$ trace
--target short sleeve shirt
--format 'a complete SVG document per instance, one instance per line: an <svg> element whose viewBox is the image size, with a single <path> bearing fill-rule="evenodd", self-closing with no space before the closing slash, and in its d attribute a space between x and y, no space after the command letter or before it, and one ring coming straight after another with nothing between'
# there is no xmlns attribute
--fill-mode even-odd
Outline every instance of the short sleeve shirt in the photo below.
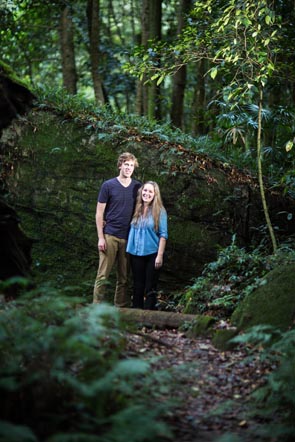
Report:
<svg viewBox="0 0 295 442"><path fill-rule="evenodd" d="M106 204L104 215L105 224L104 229L104 233L118 237L118 238L127 239L136 199L137 193L141 185L139 181L132 179L128 187L124 187L117 178L113 178L106 181L102 184L98 197L98 202Z"/></svg>

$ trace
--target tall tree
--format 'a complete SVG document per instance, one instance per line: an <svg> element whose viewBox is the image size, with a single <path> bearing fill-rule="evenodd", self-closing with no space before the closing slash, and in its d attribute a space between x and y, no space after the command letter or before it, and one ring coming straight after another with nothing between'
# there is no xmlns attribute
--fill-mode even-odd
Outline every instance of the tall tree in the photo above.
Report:
<svg viewBox="0 0 295 442"><path fill-rule="evenodd" d="M197 62L195 66L197 73L197 79L196 84L194 90L194 96L192 110L192 128L191 130L194 135L204 135L206 132L205 114L206 100L206 71L207 61L203 58Z"/></svg>
<svg viewBox="0 0 295 442"><path fill-rule="evenodd" d="M183 128L183 122L184 100L184 95L186 83L186 65L182 65L173 77L172 98L171 113L170 115L172 124L177 127ZM192 0L180 0L177 17L178 17L177 34L179 35L184 27L186 23L185 18L189 11L192 5Z"/></svg>
<svg viewBox="0 0 295 442"><path fill-rule="evenodd" d="M161 37L162 13L162 0L143 0L142 3L141 36L141 45L152 53L152 48L148 48L149 44L152 44L150 40L154 39L160 41ZM137 83L137 112L141 115L146 115L151 119L155 118L159 120L161 117L160 94L160 86L153 82L146 83L146 77L143 76L142 80ZM160 63L159 58L156 63Z"/></svg>
<svg viewBox="0 0 295 442"><path fill-rule="evenodd" d="M99 15L100 5L100 0L87 0L87 20L88 24L89 46L89 51L91 67L91 72L94 90L95 97L98 102L102 104L106 103L107 99L102 80L99 70L100 64L100 53L99 49L100 37L100 19Z"/></svg>
<svg viewBox="0 0 295 442"><path fill-rule="evenodd" d="M145 82L145 75L143 78L137 81L136 108L138 115L148 115L148 88ZM142 0L141 19L141 45L146 48L148 43L149 35L149 0Z"/></svg>
<svg viewBox="0 0 295 442"><path fill-rule="evenodd" d="M159 41L161 40L162 14L162 0L150 0L149 15L149 39ZM148 117L152 119L161 120L161 86L155 82L152 82L148 87ZM160 57L156 55L158 65L160 65Z"/></svg>
<svg viewBox="0 0 295 442"><path fill-rule="evenodd" d="M262 171L262 105L267 84L275 71L275 62L280 48L277 36L280 26L273 9L269 8L267 0L259 0L255 3L251 0L243 0L239 2L235 0L208 0L204 1L196 1L192 14L191 23L184 31L181 39L170 46L155 48L165 56L165 67L159 67L151 63L147 56L143 57L139 66L140 75L149 73L153 79L157 79L160 83L167 75L175 72L183 65L189 62L196 62L206 58L211 62L211 67L208 72L214 81L218 73L222 78L221 93L224 99L234 105L258 102L257 131L257 160L258 174L262 205L274 252L278 249L273 227L270 220L265 194Z"/></svg>
<svg viewBox="0 0 295 442"><path fill-rule="evenodd" d="M59 28L61 55L62 68L63 82L64 87L69 93L73 94L77 94L77 75L75 59L74 34L74 29L71 14L70 8L66 5L61 12Z"/></svg>

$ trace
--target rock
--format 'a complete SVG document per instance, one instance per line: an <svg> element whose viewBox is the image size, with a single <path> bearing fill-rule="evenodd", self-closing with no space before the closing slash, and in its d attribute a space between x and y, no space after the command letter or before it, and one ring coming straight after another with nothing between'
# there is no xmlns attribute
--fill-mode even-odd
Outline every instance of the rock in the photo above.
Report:
<svg viewBox="0 0 295 442"><path fill-rule="evenodd" d="M226 329L220 329L215 331L212 340L212 344L218 349L222 351L231 350L237 345L231 342L232 337L233 338L237 335L238 331L236 328L230 328Z"/></svg>
<svg viewBox="0 0 295 442"><path fill-rule="evenodd" d="M280 266L269 272L263 279L264 284L255 290L244 299L233 313L231 319L232 324L237 326L241 330L245 330L255 325L268 324L286 331L290 327L294 326L295 314L295 263Z"/></svg>
<svg viewBox="0 0 295 442"><path fill-rule="evenodd" d="M7 193L6 181L4 182L6 175L5 168L7 165L4 161L0 182L0 246L1 250L0 259L0 280L4 280L16 276L28 276L30 272L31 256L31 242L20 227L20 220L15 210L9 206L2 196ZM3 129L8 127L14 119L25 113L27 109L31 107L34 96L26 86L18 79L13 74L9 67L0 62L0 136ZM3 144L1 146L0 154L2 152Z"/></svg>
<svg viewBox="0 0 295 442"><path fill-rule="evenodd" d="M10 125L12 120L17 117L24 114L32 105L32 103L35 97L34 95L19 78L17 78L10 68L2 62L0 64L0 135L1 137L2 130Z"/></svg>
<svg viewBox="0 0 295 442"><path fill-rule="evenodd" d="M265 222L257 180L241 170L211 159L207 155L195 153L153 135L145 135L132 131L117 131L106 124L96 133L87 122L87 115L84 122L71 113L63 115L43 106L34 108L23 122L19 122L17 130L11 131L10 146L17 146L20 157L15 164L15 174L9 181L9 188L13 190L15 200L22 206L26 229L35 239L34 252L38 259L38 273L47 272L48 278L57 277L65 283L78 284L82 281L94 281L98 265L97 236L94 218L98 191L102 181L117 174L116 163L118 155L123 151L133 152L138 158L140 166L134 176L141 181L154 180L159 183L164 203L167 210L169 237L167 244L163 268L160 275L159 289L169 293L177 291L190 284L193 278L200 276L206 264L215 260L220 248L230 245L234 234L238 245L253 246L265 238ZM281 193L266 189L271 218L277 228L279 241L295 233L295 217L288 217L295 209L295 202Z"/></svg>

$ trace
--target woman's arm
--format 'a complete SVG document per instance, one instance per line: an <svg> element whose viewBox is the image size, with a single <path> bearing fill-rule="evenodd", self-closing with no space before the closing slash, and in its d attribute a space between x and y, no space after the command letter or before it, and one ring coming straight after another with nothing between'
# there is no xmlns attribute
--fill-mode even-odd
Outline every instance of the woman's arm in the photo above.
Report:
<svg viewBox="0 0 295 442"><path fill-rule="evenodd" d="M160 268L163 264L163 257L166 245L166 238L162 237L161 237L159 241L158 253L157 254L155 262L155 266L156 268Z"/></svg>

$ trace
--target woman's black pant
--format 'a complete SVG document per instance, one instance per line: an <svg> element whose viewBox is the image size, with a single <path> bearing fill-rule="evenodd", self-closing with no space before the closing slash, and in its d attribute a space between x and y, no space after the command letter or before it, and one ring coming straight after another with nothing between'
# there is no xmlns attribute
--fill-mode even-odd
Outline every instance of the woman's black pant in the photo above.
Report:
<svg viewBox="0 0 295 442"><path fill-rule="evenodd" d="M144 256L140 256L130 255L130 261L133 277L133 300L132 304L133 308L144 308L144 297L151 293L155 293L157 288L158 279L159 271L155 269L155 262L157 253Z"/></svg>

